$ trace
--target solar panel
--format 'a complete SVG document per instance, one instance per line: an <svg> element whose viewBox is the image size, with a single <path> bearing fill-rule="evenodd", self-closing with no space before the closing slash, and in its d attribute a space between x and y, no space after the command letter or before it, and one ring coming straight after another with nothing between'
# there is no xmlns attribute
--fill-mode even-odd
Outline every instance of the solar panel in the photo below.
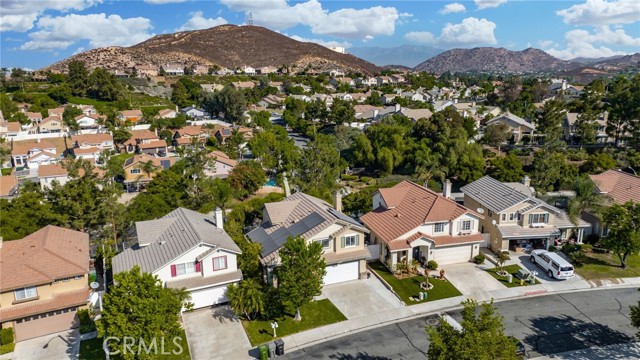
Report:
<svg viewBox="0 0 640 360"><path fill-rule="evenodd" d="M163 168L163 169L167 169L170 168L171 162L170 164L170 160L161 160L160 163Z"/></svg>

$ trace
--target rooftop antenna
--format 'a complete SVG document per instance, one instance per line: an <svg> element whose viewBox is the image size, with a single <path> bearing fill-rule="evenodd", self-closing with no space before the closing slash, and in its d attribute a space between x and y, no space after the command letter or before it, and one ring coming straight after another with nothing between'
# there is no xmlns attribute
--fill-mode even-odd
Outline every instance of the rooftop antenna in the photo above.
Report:
<svg viewBox="0 0 640 360"><path fill-rule="evenodd" d="M254 24L254 22L252 12L249 12L248 17L246 23L246 25L253 26Z"/></svg>

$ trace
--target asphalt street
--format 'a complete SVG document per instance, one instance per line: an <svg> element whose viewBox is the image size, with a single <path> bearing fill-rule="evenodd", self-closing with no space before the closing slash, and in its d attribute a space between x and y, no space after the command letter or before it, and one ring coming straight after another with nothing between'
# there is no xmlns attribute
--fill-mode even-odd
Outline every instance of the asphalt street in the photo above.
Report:
<svg viewBox="0 0 640 360"><path fill-rule="evenodd" d="M629 313L629 306L638 303L640 293L634 288L628 289L598 290L541 296L501 302L495 304L500 314L504 317L507 335L515 336L525 344L528 357L553 354L596 346L601 346L635 341L634 335L638 330L630 326ZM426 325L437 323L438 316L427 316L350 335L287 354L279 359L393 360L402 359L425 359L429 344L425 330ZM459 310L447 313L460 322L461 316Z"/></svg>

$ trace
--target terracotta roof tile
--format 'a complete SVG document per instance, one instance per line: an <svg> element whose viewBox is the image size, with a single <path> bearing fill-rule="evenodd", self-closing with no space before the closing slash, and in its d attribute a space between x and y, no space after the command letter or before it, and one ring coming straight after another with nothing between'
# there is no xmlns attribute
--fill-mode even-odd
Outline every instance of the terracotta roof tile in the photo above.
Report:
<svg viewBox="0 0 640 360"><path fill-rule="evenodd" d="M161 140L153 140L147 143L141 143L137 146L141 149L147 149L156 148L167 147L167 142L163 139L159 139Z"/></svg>
<svg viewBox="0 0 640 360"><path fill-rule="evenodd" d="M53 143L46 140L42 140L39 142L36 140L25 140L23 141L13 141L12 146L12 155L26 155L30 150L38 148L39 149L46 149L57 148Z"/></svg>
<svg viewBox="0 0 640 360"><path fill-rule="evenodd" d="M596 185L601 193L605 194L618 204L623 204L629 201L640 202L640 177L619 171L615 170L609 170L601 174L595 175L590 175L590 177Z"/></svg>
<svg viewBox="0 0 640 360"><path fill-rule="evenodd" d="M47 164L45 165L40 165L38 168L38 177L45 177L60 176L67 175L68 171L60 164Z"/></svg>
<svg viewBox="0 0 640 360"><path fill-rule="evenodd" d="M17 174L13 173L12 174L3 176L0 176L0 196L7 196L11 195L11 194L18 184L18 180L16 175Z"/></svg>
<svg viewBox="0 0 640 360"><path fill-rule="evenodd" d="M134 130L130 131L131 135L131 137L123 144L128 145L135 145L137 142L137 140L155 139L159 139L158 134L157 136L155 132L145 129L141 130Z"/></svg>
<svg viewBox="0 0 640 360"><path fill-rule="evenodd" d="M113 141L113 136L109 133L100 133L96 134L88 134L76 135L72 136L72 142L76 143L76 141L79 145L84 144L98 144L107 141Z"/></svg>

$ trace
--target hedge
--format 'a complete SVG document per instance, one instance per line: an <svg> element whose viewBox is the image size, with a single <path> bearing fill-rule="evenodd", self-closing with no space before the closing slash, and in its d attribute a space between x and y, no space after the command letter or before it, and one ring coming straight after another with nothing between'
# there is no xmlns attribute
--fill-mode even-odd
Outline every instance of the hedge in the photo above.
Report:
<svg viewBox="0 0 640 360"><path fill-rule="evenodd" d="M14 342L14 332L13 328L4 328L0 330L0 344L8 345L9 344Z"/></svg>

